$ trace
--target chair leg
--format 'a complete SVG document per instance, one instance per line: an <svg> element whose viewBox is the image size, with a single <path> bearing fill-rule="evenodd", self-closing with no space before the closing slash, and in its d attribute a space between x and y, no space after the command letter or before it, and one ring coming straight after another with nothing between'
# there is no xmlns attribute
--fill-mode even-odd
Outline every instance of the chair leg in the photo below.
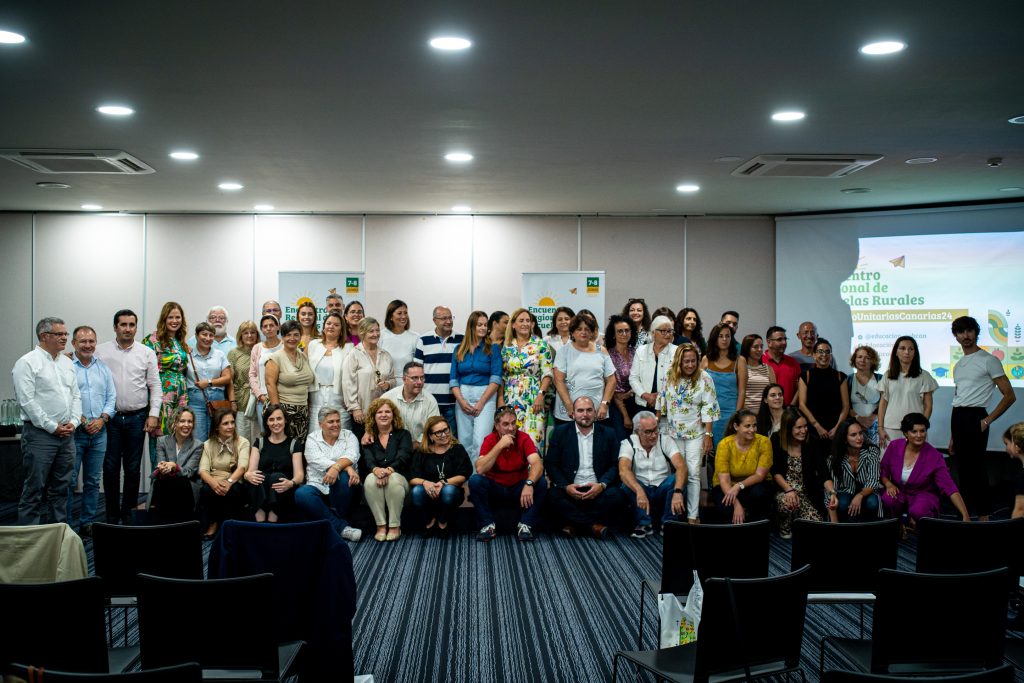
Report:
<svg viewBox="0 0 1024 683"><path fill-rule="evenodd" d="M613 657L612 683L616 683L617 679L617 674L618 654L616 653ZM641 586L641 591L643 590Z"/></svg>
<svg viewBox="0 0 1024 683"><path fill-rule="evenodd" d="M126 607L123 612L124 614L124 627L123 642L123 646L128 647L128 627L129 623L128 616L128 608Z"/></svg>
<svg viewBox="0 0 1024 683"><path fill-rule="evenodd" d="M859 638L863 640L864 634L864 604L861 602L859 612Z"/></svg>
<svg viewBox="0 0 1024 683"><path fill-rule="evenodd" d="M640 585L640 608L639 625L637 647L638 651L643 648L642 642L643 638L644 621L645 611L645 587L644 580L641 578Z"/></svg>

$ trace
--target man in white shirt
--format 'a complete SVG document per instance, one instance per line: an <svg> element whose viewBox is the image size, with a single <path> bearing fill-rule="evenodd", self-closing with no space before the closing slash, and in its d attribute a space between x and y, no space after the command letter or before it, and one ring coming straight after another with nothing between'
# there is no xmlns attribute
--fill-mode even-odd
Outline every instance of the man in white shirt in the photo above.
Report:
<svg viewBox="0 0 1024 683"><path fill-rule="evenodd" d="M343 539L358 543L362 534L360 529L349 526L345 518L348 513L352 495L351 488L360 484L360 478L356 466L360 458L359 444L353 433L341 427L341 417L338 408L327 406L320 409L318 417L320 430L310 434L306 440L304 454L307 463L305 483L295 491L295 506L310 520L326 519Z"/></svg>
<svg viewBox="0 0 1024 683"><path fill-rule="evenodd" d="M137 317L133 310L123 309L114 314L115 340L98 345L95 354L111 371L116 393L116 413L107 424L107 445L103 468L103 484L107 523L130 523L131 514L138 504L142 454L146 432L153 438L159 436L159 416L162 400L162 387L155 352L141 343L136 343ZM124 470L123 494L119 502L118 495L122 465ZM155 462L155 450L152 457Z"/></svg>
<svg viewBox="0 0 1024 683"><path fill-rule="evenodd" d="M81 420L82 410L79 388L74 367L70 359L63 353L69 335L63 319L48 316L36 324L37 347L17 360L12 371L15 394L21 409L21 417L24 422L21 443L25 476L21 498L18 507L18 525L40 524L42 520L42 492L46 490L48 507L53 522L64 522L75 454L74 432Z"/></svg>
<svg viewBox="0 0 1024 683"><path fill-rule="evenodd" d="M388 391L382 397L392 399L398 407L404 426L411 434L414 446L421 441L426 420L430 417L440 414L436 399L431 395L423 391L425 379L424 367L415 361L410 361L405 365L403 373L403 384Z"/></svg>
<svg viewBox="0 0 1024 683"><path fill-rule="evenodd" d="M618 465L618 442L611 428L594 422L597 414L592 399L581 395L573 403L573 422L555 427L544 460L544 468L551 483L548 494L551 505L563 525L562 534L571 537L575 536L577 528L587 528L595 538L602 540L609 536L607 526L625 502L625 495L619 486Z"/></svg>
<svg viewBox="0 0 1024 683"><path fill-rule="evenodd" d="M640 411L633 419L635 433L620 443L618 466L623 489L632 504L636 525L631 537L640 538L654 534L652 513L657 514L662 528L665 521L680 520L686 509L684 490L688 477L687 465L673 439L659 434L657 416L649 411ZM696 511L692 511L693 522L696 522Z"/></svg>
<svg viewBox="0 0 1024 683"><path fill-rule="evenodd" d="M220 350L226 355L237 345L236 339L228 333L228 314L226 309L222 306L214 306L209 309L206 319L214 328L214 340L211 346ZM196 346L196 336L194 335L187 340L189 347L194 349Z"/></svg>
<svg viewBox="0 0 1024 683"><path fill-rule="evenodd" d="M953 321L951 329L964 354L954 367L953 374L955 389L952 405L950 453L957 465L961 492L966 504L973 507L980 521L988 521L991 511L991 495L985 462L990 427L1015 401L1014 393L1000 361L976 344L981 327L973 317L963 316ZM991 413L986 410L993 393L993 389L998 389L1002 397Z"/></svg>

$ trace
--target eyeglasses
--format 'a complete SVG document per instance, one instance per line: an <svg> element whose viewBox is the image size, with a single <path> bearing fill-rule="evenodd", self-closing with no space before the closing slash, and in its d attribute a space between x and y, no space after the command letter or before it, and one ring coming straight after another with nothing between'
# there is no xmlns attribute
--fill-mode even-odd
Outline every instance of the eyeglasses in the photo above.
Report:
<svg viewBox="0 0 1024 683"><path fill-rule="evenodd" d="M66 338L70 335L69 334L68 332L45 332L44 334L60 338Z"/></svg>
<svg viewBox="0 0 1024 683"><path fill-rule="evenodd" d="M447 427L441 429L432 431L430 435L440 437L449 434L451 430Z"/></svg>
<svg viewBox="0 0 1024 683"><path fill-rule="evenodd" d="M619 329L615 331L616 334L625 335L630 335L632 330L628 329Z"/></svg>
<svg viewBox="0 0 1024 683"><path fill-rule="evenodd" d="M410 376L406 375L405 378L410 381L414 383L421 383L425 382L425 376Z"/></svg>
<svg viewBox="0 0 1024 683"><path fill-rule="evenodd" d="M645 301L643 298L632 298L628 300L628 304L640 303L644 305Z"/></svg>
<svg viewBox="0 0 1024 683"><path fill-rule="evenodd" d="M832 350L823 349L819 349L814 352L815 355L828 356L832 354Z"/></svg>
<svg viewBox="0 0 1024 683"><path fill-rule="evenodd" d="M441 316L437 317L434 317L434 320L443 321L453 321L453 316Z"/></svg>
<svg viewBox="0 0 1024 683"><path fill-rule="evenodd" d="M642 435L649 436L658 433L658 428L652 429L641 429L637 432Z"/></svg>
<svg viewBox="0 0 1024 683"><path fill-rule="evenodd" d="M670 328L668 329L662 329L660 328L655 330L655 332L663 334L673 334L674 330Z"/></svg>
<svg viewBox="0 0 1024 683"><path fill-rule="evenodd" d="M774 338L771 338L767 340L769 343L778 342L784 342L788 341L788 337L778 337Z"/></svg>

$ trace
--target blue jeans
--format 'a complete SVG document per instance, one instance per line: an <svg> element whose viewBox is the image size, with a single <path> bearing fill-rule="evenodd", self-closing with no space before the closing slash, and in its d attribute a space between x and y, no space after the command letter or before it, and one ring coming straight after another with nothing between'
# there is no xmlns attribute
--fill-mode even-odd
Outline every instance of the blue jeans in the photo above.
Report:
<svg viewBox="0 0 1024 683"><path fill-rule="evenodd" d="M492 396L483 406L478 416L469 415L456 405L455 409L461 443L464 447L474 465L479 456L483 440L494 430L494 415L496 408L496 396ZM472 406L476 404L490 385L464 385L459 386L464 400Z"/></svg>
<svg viewBox="0 0 1024 683"><path fill-rule="evenodd" d="M432 498L427 494L423 485L415 485L411 491L411 499L414 506L424 508L429 515L440 523L447 523L449 517L462 503L464 499L463 487L446 484L441 489L437 498Z"/></svg>
<svg viewBox="0 0 1024 683"><path fill-rule="evenodd" d="M67 520L70 525L73 519L72 503L80 469L83 473L83 488L81 498L80 523L84 526L93 522L96 515L99 492L107 441L106 426L96 434L90 435L81 427L74 432L76 450L67 504Z"/></svg>
<svg viewBox="0 0 1024 683"><path fill-rule="evenodd" d="M194 411L195 417L195 421L193 433L193 438L200 442L204 442L208 439L210 428L210 418L206 408L206 403L201 391L189 389L188 394L188 406ZM218 397L216 397L207 390L212 400L222 400Z"/></svg>
<svg viewBox="0 0 1024 683"><path fill-rule="evenodd" d="M675 487L675 480L674 475L670 475L662 484L656 487L642 484L638 481L648 498L650 511L656 513L660 511L660 523L672 520L678 521L683 519L685 515L674 515L671 510L672 498L672 492ZM627 497L633 510L636 526L652 526L652 520L651 515L637 506L637 494L623 483L621 486Z"/></svg>
<svg viewBox="0 0 1024 683"><path fill-rule="evenodd" d="M324 519L328 520L332 527L339 535L345 528L349 526L345 518L348 512L352 495L348 474L343 471L334 484L329 487L329 491L327 495L322 494L316 487L306 484L302 485L296 490L294 500L296 506L305 517L311 521Z"/></svg>
<svg viewBox="0 0 1024 683"><path fill-rule="evenodd" d="M492 506L497 503L518 508L520 507L520 496L526 481L520 482L512 486L504 486L485 476L478 474L473 474L469 480L470 494L470 499L476 510L479 526L482 528L494 523ZM543 476L534 483L534 500L532 505L521 513L521 523L531 527L535 526L539 515L540 508L547 491L547 483Z"/></svg>
<svg viewBox="0 0 1024 683"><path fill-rule="evenodd" d="M36 427L30 422L24 422L21 444L25 477L21 496L18 506L18 524L23 526L39 524L43 521L42 494L45 489L47 496L47 505L54 523L65 522L68 491L70 486L71 472L75 456L75 443L72 436L60 437Z"/></svg>
<svg viewBox="0 0 1024 683"><path fill-rule="evenodd" d="M848 515L847 511L855 494L837 492L837 510L840 521L866 521L877 520L879 517L879 497L875 492L870 495L862 498L860 516L852 516Z"/></svg>
<svg viewBox="0 0 1024 683"><path fill-rule="evenodd" d="M145 437L144 427L148 415L146 410L142 410L128 416L117 412L106 425L107 444L103 467L103 483L107 521L111 523L117 523L121 517L127 517L138 504L142 453ZM123 494L119 503L117 494L120 489L120 474L123 466L124 471Z"/></svg>

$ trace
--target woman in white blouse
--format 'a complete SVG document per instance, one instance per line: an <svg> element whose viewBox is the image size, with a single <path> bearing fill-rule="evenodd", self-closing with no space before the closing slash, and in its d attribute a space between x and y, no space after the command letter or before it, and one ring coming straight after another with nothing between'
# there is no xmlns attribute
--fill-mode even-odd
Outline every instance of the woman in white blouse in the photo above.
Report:
<svg viewBox="0 0 1024 683"><path fill-rule="evenodd" d="M672 343L674 339L674 325L667 316L657 316L651 324L650 336L652 340L649 344L637 345L629 375L629 385L634 394L635 403L642 409L653 411L655 410L659 394L663 392L666 379L676 351L676 346Z"/></svg>
<svg viewBox="0 0 1024 683"><path fill-rule="evenodd" d="M396 369L404 368L407 363L413 360L415 353L418 339L418 335L410 330L410 320L407 304L403 301L395 299L387 305L384 328L381 332L380 346L390 354L394 365Z"/></svg>
<svg viewBox="0 0 1024 683"><path fill-rule="evenodd" d="M283 345L279 336L280 322L276 315L266 314L260 318L260 329L264 337L264 341L253 346L251 353L251 361L249 373L250 388L257 401L257 408L256 421L262 420L263 409L269 402L269 397L267 392L265 370L266 362L272 354L281 349Z"/></svg>
<svg viewBox="0 0 1024 683"><path fill-rule="evenodd" d="M309 392L310 416L317 416L321 408L326 406L339 409L343 429L351 429L351 419L347 411L342 408L341 392L342 388L342 372L344 360L353 347L348 341L346 327L343 319L339 313L333 312L324 316L320 337L310 341L307 354L316 379Z"/></svg>
<svg viewBox="0 0 1024 683"><path fill-rule="evenodd" d="M877 388L881 395L878 410L879 440L880 447L884 447L892 440L904 437L900 429L903 417L910 413L922 413L927 419L931 416L933 408L933 394L938 387L938 383L930 373L921 367L919 349L916 340L910 336L901 336L895 341L891 355L888 369Z"/></svg>
<svg viewBox="0 0 1024 683"><path fill-rule="evenodd" d="M360 320L357 330L360 342L346 357L343 364L342 385L342 396L344 407L351 413L353 427L352 432L361 439L365 431L364 425L365 413L372 401L378 398L395 383L394 368L390 354L379 346L380 328L378 321L370 316Z"/></svg>

